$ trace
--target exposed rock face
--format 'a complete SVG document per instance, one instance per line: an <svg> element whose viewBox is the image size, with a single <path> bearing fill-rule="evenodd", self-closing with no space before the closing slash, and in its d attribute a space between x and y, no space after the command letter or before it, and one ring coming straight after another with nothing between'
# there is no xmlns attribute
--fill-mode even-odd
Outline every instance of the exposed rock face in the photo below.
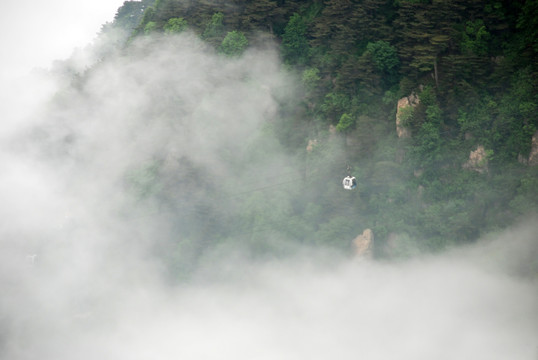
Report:
<svg viewBox="0 0 538 360"><path fill-rule="evenodd" d="M487 154L483 145L479 145L475 151L471 151L468 161L462 165L463 168L479 172L480 173L484 173L488 171L488 165Z"/></svg>
<svg viewBox="0 0 538 360"><path fill-rule="evenodd" d="M532 145L530 155L529 153L528 165L533 166L537 166L538 164L538 130L533 134L532 139Z"/></svg>
<svg viewBox="0 0 538 360"><path fill-rule="evenodd" d="M407 138L411 136L409 129L405 127L402 123L403 119L402 118L402 110L409 107L414 107L418 105L420 101L417 95L411 94L410 96L404 97L398 101L396 117L396 125L397 133L399 138Z"/></svg>
<svg viewBox="0 0 538 360"><path fill-rule="evenodd" d="M371 249L374 237L372 230L368 228L368 229L364 230L362 234L357 236L353 241L353 245L355 250L355 255L358 257L365 257L363 256L371 257Z"/></svg>

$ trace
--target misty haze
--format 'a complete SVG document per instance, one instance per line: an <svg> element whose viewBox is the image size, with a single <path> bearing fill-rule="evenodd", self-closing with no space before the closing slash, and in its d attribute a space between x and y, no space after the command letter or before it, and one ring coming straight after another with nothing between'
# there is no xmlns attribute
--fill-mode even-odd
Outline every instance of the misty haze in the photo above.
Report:
<svg viewBox="0 0 538 360"><path fill-rule="evenodd" d="M345 12L336 1L193 2L165 0L126 1L90 46L82 46L68 58L1 85L2 121L0 128L0 359L486 359L538 359L538 180L535 160L538 101L535 64L524 62L537 50L501 50L496 41L505 41L493 25L501 15L451 1L443 8L414 2L349 4ZM450 12L446 26L466 34L449 40L431 34L436 68L412 44L409 11ZM518 17L517 40L530 41L529 20L537 9L524 3L521 11L507 7L503 11ZM504 63L470 75L454 75L461 54L472 66L498 55ZM474 15L465 29L449 23L466 11ZM347 190L341 186L344 176L356 177L357 189ZM340 27L328 26L333 16L340 16ZM482 24L489 37L472 29ZM373 22L386 17L382 26Z"/></svg>

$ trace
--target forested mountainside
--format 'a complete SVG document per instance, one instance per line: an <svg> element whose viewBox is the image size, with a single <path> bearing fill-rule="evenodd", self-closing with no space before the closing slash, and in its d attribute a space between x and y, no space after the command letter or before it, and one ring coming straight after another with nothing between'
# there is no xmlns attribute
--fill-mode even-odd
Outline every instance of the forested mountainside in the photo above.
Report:
<svg viewBox="0 0 538 360"><path fill-rule="evenodd" d="M145 159L125 173L125 183L141 207L145 206L174 219L164 250L174 264L185 264L213 249L240 242L247 245L253 253L278 253L292 243L328 246L351 252L352 240L368 228L374 236L373 255L380 257L407 256L419 251L435 251L460 243L473 242L481 236L502 229L538 210L538 1L423 1L339 0L317 1L261 0L202 1L126 1L115 16L114 22L103 26L103 35L119 29L126 34L116 47L129 68L129 57L144 56L148 68L166 68L167 62L152 53L152 45L177 37L190 38L184 46L202 47L228 64L239 64L247 56L275 48L283 66L279 70L262 68L243 74L225 64L208 78L201 75L198 81L215 85L202 89L194 78L191 93L204 100L218 95L223 80L237 75L254 94L265 89L257 76L271 75L279 85L270 89L277 108L270 115L249 113L240 98L233 97L234 105L218 103L224 113L237 111L239 119L264 118L261 130L242 120L217 126L246 127L239 138L218 150L219 160L210 166L201 165L188 156L175 155L164 150L150 160ZM188 113L186 95L174 93L173 74L165 82L165 95L149 96L143 116L146 122L175 121ZM93 76L117 55L104 54L100 62L75 77L66 93L86 91ZM201 148L219 139L221 129L212 124L199 125L194 115L189 126L201 127ZM345 192L340 184L348 169L358 180L357 190ZM262 97L248 96L244 93L244 102L261 101ZM136 74L146 82L152 83L151 75ZM65 100L65 94L56 98L57 106ZM222 115L224 123L231 115Z"/></svg>

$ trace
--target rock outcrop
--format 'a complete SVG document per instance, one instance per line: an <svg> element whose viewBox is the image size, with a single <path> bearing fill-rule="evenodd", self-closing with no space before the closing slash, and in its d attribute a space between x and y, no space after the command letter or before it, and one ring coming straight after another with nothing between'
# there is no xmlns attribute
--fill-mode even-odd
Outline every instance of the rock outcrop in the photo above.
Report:
<svg viewBox="0 0 538 360"><path fill-rule="evenodd" d="M362 234L357 236L353 241L354 250L357 257L371 257L371 250L374 238L373 230L369 229L364 230Z"/></svg>
<svg viewBox="0 0 538 360"><path fill-rule="evenodd" d="M488 172L488 164L487 153L483 145L479 145L476 150L470 152L469 159L467 162L462 165L463 168L481 173L485 173Z"/></svg>
<svg viewBox="0 0 538 360"><path fill-rule="evenodd" d="M318 143L318 140L316 139L311 139L307 141L309 142L308 143L306 149L307 152L312 152L314 148Z"/></svg>
<svg viewBox="0 0 538 360"><path fill-rule="evenodd" d="M411 134L409 130L403 123L402 114L405 110L410 107L414 107L418 105L420 101L419 97L414 93L409 96L401 98L398 102L397 106L396 121L396 127L397 133L399 138L410 138Z"/></svg>

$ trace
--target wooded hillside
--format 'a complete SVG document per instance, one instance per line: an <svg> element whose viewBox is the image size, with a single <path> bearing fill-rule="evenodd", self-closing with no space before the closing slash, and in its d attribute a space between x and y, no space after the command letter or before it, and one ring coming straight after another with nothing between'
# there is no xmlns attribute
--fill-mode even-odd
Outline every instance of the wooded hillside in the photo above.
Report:
<svg viewBox="0 0 538 360"><path fill-rule="evenodd" d="M322 1L258 0L202 1L180 0L126 1L109 27L126 29L130 35L125 47L134 39L159 33L170 34L192 32L224 56L240 56L244 52L273 40L279 46L281 57L291 75L296 77L302 96L297 103L281 103L280 116L271 129L303 174L302 187L313 196L295 195L292 208L264 193L252 194L252 202L232 217L244 236L257 237L251 228L253 212L258 212L256 229L277 226L288 237L299 241L326 244L348 249L353 238L367 228L372 229L376 240L374 250L375 256L399 256L422 250L437 250L453 244L472 241L489 232L503 228L538 210L538 60L538 1L461 0L435 1L332 0ZM348 165L358 180L358 190L349 193L327 184L340 184ZM196 236L211 237L216 242L234 236L234 230L213 230L209 227ZM399 100L416 98L414 107L401 100L398 114L400 133L395 125Z"/></svg>

